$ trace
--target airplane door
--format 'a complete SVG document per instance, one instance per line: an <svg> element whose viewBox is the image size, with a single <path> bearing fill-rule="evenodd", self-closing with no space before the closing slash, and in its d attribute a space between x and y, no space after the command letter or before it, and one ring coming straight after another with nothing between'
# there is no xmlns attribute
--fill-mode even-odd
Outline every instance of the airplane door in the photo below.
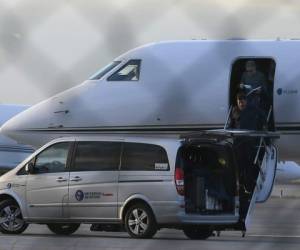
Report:
<svg viewBox="0 0 300 250"><path fill-rule="evenodd" d="M261 167L261 171L258 178L256 187L257 191L256 202L264 202L268 199L271 194L273 187L274 182L276 173L277 159L277 150L275 146L271 145L267 147L266 146L266 150Z"/></svg>
<svg viewBox="0 0 300 250"><path fill-rule="evenodd" d="M277 162L277 150L275 146L271 144L271 145L265 147L265 151L263 159L261 164L259 173L257 179L255 188L252 196L247 215L245 222L246 228L248 227L250 222L252 213L255 206L255 203L262 203L266 201L270 196L273 188L276 172Z"/></svg>

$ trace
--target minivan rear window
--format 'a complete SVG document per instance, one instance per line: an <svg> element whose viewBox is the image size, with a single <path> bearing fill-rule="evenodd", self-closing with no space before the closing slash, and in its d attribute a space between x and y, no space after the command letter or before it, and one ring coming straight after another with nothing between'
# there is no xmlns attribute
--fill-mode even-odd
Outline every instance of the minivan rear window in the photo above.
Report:
<svg viewBox="0 0 300 250"><path fill-rule="evenodd" d="M169 166L167 154L164 148L160 146L151 144L135 143L124 143L123 152L121 162L121 170L132 171L165 171L169 170Z"/></svg>
<svg viewBox="0 0 300 250"><path fill-rule="evenodd" d="M111 171L118 170L120 162L121 144L120 142L96 142L98 141L93 142L89 141L90 142L78 142L76 148L74 161L71 167L71 171Z"/></svg>

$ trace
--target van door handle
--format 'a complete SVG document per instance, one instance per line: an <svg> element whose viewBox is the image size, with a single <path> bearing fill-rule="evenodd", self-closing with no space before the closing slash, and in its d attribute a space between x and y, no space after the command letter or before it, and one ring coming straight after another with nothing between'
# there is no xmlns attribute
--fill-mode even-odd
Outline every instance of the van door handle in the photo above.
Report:
<svg viewBox="0 0 300 250"><path fill-rule="evenodd" d="M59 177L55 180L58 182L63 182L67 181L67 179L62 177Z"/></svg>
<svg viewBox="0 0 300 250"><path fill-rule="evenodd" d="M71 177L70 181L75 181L75 182L83 180L78 176L76 176L72 178Z"/></svg>

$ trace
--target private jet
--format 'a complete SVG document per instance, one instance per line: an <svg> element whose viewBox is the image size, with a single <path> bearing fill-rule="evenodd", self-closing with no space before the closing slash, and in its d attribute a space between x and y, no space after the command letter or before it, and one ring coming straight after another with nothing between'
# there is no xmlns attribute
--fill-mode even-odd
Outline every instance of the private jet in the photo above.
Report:
<svg viewBox="0 0 300 250"><path fill-rule="evenodd" d="M300 119L298 106L300 105L299 86L300 75L297 69L300 59L296 52L300 49L300 41L296 40L253 41L237 40L210 41L206 40L193 40L191 41L172 41L149 44L132 50L122 55L78 86L71 88L27 109L6 122L2 127L3 134L21 143L37 147L55 138L68 136L97 135L135 134L135 136L159 136L181 135L192 132L213 131L215 138L248 138L255 137L257 143L255 158L252 165L256 167L256 180L248 178L255 185L250 188L239 186L238 191L241 195L241 201L245 207L237 213L245 214L246 224L255 202L263 202L268 199L273 187L277 162L278 160L300 162L299 153L300 144L299 135ZM267 128L263 131L231 131L227 126L232 108L236 103L236 93L239 88L246 64L250 60L255 62L257 69L265 76L269 99L267 110ZM191 145L194 137L191 137ZM237 158L242 156L235 154ZM239 158L240 163L244 160Z"/></svg>
<svg viewBox="0 0 300 250"><path fill-rule="evenodd" d="M69 135L123 133L158 134L164 133L181 134L185 132L224 128L230 109L235 103L235 96L237 87L240 83L246 62L250 60L255 61L258 70L264 74L271 94L269 129L280 134L280 139L276 142L279 154L279 160L300 162L299 153L300 142L299 138L300 116L298 108L300 104L299 91L300 74L295 66L300 64L300 59L296 53L300 48L300 40L277 40L262 41L236 40L211 41L207 40L171 41L148 44L132 50L120 56L81 84L56 95L27 109L6 122L2 127L2 133L20 143L32 145L36 147L44 144L52 139Z"/></svg>

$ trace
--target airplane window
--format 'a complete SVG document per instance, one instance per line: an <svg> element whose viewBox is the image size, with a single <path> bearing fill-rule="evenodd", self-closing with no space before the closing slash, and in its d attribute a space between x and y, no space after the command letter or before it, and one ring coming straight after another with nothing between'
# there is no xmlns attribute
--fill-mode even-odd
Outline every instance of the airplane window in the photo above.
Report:
<svg viewBox="0 0 300 250"><path fill-rule="evenodd" d="M140 68L141 60L131 60L128 62L116 72L110 76L107 80L110 81L137 81L139 80L140 72Z"/></svg>
<svg viewBox="0 0 300 250"><path fill-rule="evenodd" d="M122 62L120 61L115 61L113 62L101 69L89 78L89 80L98 80L103 77L103 76L114 68Z"/></svg>

